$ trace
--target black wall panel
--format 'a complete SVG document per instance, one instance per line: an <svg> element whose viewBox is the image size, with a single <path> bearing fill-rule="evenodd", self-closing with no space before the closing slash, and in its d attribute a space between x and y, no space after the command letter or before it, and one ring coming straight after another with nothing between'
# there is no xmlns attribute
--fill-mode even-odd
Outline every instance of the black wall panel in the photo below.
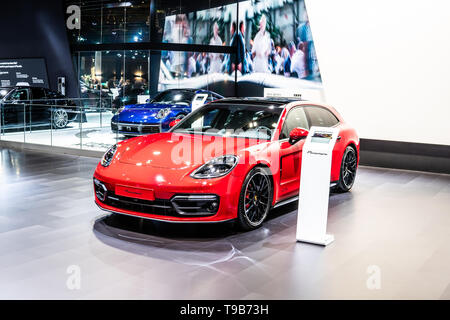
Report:
<svg viewBox="0 0 450 320"><path fill-rule="evenodd" d="M387 141L367 139L361 139L361 165L390 168L411 170L450 174L450 146L403 142Z"/></svg>
<svg viewBox="0 0 450 320"><path fill-rule="evenodd" d="M45 58L47 66L50 88L56 90L57 88L57 78L61 76L66 77L66 94L70 97L78 97L78 85L72 62L65 24L65 14L62 0L17 0L15 1L2 1L1 5L0 22L0 30L2 30L0 37L0 58L20 58L41 57Z"/></svg>

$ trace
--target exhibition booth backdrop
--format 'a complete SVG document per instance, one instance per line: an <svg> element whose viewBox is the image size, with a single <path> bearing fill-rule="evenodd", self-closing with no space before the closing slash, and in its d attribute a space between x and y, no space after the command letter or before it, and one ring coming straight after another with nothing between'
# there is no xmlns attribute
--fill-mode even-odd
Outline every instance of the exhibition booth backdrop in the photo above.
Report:
<svg viewBox="0 0 450 320"><path fill-rule="evenodd" d="M362 138L362 163L378 166L450 173L450 133L448 122L450 115L450 92L448 88L450 81L450 44L447 40L450 35L450 22L446 14L450 9L450 2L441 0L433 1L432 5L424 5L423 1L413 0L387 1L328 0L322 1L307 0L306 4L313 32L327 102L337 107L350 123L354 124Z"/></svg>
<svg viewBox="0 0 450 320"><path fill-rule="evenodd" d="M52 90L57 90L58 81L58 77L66 77L67 87L66 94L71 97L76 97L78 93L77 77L72 64L70 48L65 25L65 7L63 1L57 1L45 0L41 1L25 0L18 1L6 1L2 2L2 19L0 19L0 29L4 31L1 38L0 53L0 61L17 62L23 59L44 59L48 75L48 79L42 79L46 88L47 84ZM34 64L39 70L44 62L38 62L38 65ZM37 77L39 77L42 72L38 72ZM40 85L38 82L33 85Z"/></svg>
<svg viewBox="0 0 450 320"><path fill-rule="evenodd" d="M151 95L166 89L185 88L211 89L225 96L262 96L265 87L322 90L320 71L304 0L270 0L266 1L248 0L237 3L230 1L211 1L164 3L145 1L127 4L123 3L83 4L80 8L80 29L69 29L68 35L71 42L75 65L79 75L82 89L110 89L143 87ZM66 1L70 13L77 1ZM71 14L67 23L73 23ZM147 32L153 28L154 32Z"/></svg>
<svg viewBox="0 0 450 320"><path fill-rule="evenodd" d="M442 0L433 1L432 5L424 5L423 1L400 0L396 1L381 0L373 1L344 0L340 1L326 0L319 1L307 0L306 2L320 64L327 102L336 106L357 129L361 137L372 139L443 145L450 145L450 132L448 122L450 115L450 58L450 22L447 14L450 9L450 2Z"/></svg>
<svg viewBox="0 0 450 320"><path fill-rule="evenodd" d="M171 88L191 87L209 89L226 96L262 96L265 86L317 91L326 102L336 107L357 129L362 139L362 164L450 173L450 137L446 120L449 116L450 94L446 89L450 79L449 45L446 41L450 29L444 14L450 7L445 1L438 1L424 10L421 1L399 1L394 4L385 0L367 3L352 0L334 1L288 0L248 1L160 1L150 0L121 3L114 1L92 2L64 1L55 6L53 1L44 1L39 11L33 1L23 0L16 4L26 12L30 9L37 13L24 28L16 30L30 45L22 49L16 46L1 46L0 59L44 57L48 67L50 88L56 89L57 76L66 76L69 97L98 101L101 108L114 111L114 100L124 104L138 95L152 95L158 91ZM66 9L72 5L81 5L81 29L67 29L58 8ZM37 40L45 44L46 50L40 53L30 48L39 47ZM72 68L68 67L68 48L72 51ZM30 28L31 24L41 21L43 26ZM56 19L42 19L52 14ZM70 19L72 12L68 11L65 18ZM15 11L11 5L4 10Z"/></svg>

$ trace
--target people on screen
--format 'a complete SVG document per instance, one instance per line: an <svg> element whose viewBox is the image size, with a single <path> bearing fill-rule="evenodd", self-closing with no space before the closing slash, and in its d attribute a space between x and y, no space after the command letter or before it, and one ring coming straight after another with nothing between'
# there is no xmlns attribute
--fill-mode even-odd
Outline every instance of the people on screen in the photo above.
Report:
<svg viewBox="0 0 450 320"><path fill-rule="evenodd" d="M225 54L214 52L205 53L179 52L163 52L162 61L175 78L192 77L219 73L233 75L236 71L238 76L244 76L255 73L270 74L313 80L320 79L320 72L309 22L303 5L294 25L287 21L277 22L279 18L273 14L274 10L285 12L284 17L289 20L291 8L267 8L262 11L255 13L254 17L241 20L224 21L216 17L211 20L212 26L206 28L207 32L203 33L198 21L194 25L191 17L184 14L176 15L165 31L165 39L174 43L204 43L213 46L222 46L226 44L235 48L235 53ZM196 24L196 32L191 33L191 28Z"/></svg>
<svg viewBox="0 0 450 320"><path fill-rule="evenodd" d="M262 15L260 19L259 26L259 30L255 37L253 41L252 53L253 61L253 66L254 72L270 73L269 66L269 56L271 52L272 47L271 46L271 41L269 33L266 30L267 23L267 19L265 15Z"/></svg>
<svg viewBox="0 0 450 320"><path fill-rule="evenodd" d="M222 62L220 53L211 53L209 54L210 62L210 68L209 72L212 73L217 73L221 72ZM216 21L213 26L213 36L210 41L209 45L221 46L222 44L222 40L219 35L219 27Z"/></svg>

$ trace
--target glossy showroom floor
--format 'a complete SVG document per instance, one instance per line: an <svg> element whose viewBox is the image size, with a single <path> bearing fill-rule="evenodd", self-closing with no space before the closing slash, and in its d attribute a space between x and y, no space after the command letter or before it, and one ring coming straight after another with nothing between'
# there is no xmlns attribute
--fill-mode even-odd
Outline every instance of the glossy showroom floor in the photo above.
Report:
<svg viewBox="0 0 450 320"><path fill-rule="evenodd" d="M353 193L331 196L328 230L336 236L336 241L327 248L295 242L296 206L288 206L274 212L264 228L248 233L237 233L229 230L228 226L179 226L143 223L138 220L121 217L107 217L94 206L91 185L91 178L97 159L0 149L0 299L30 298L83 299L114 298L137 299L293 299L316 298L424 299L433 298L450 299L450 176L361 167ZM73 276L79 275L81 288L73 291Z"/></svg>

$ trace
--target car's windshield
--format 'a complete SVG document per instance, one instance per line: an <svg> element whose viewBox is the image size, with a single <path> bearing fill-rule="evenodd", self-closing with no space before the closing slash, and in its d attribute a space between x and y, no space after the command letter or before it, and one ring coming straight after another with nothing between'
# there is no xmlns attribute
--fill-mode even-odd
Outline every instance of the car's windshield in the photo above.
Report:
<svg viewBox="0 0 450 320"><path fill-rule="evenodd" d="M10 89L4 88L0 88L0 99L3 99L10 91Z"/></svg>
<svg viewBox="0 0 450 320"><path fill-rule="evenodd" d="M24 101L29 100L29 98L28 89L24 89L20 88L22 89L17 89L12 92L8 97L7 99L11 101Z"/></svg>
<svg viewBox="0 0 450 320"><path fill-rule="evenodd" d="M194 92L178 90L169 90L171 91L166 91L159 94L152 100L152 103L169 104L185 104L190 105L195 95L195 93Z"/></svg>
<svg viewBox="0 0 450 320"><path fill-rule="evenodd" d="M270 140L276 128L282 109L277 107L246 105L237 105L211 104L194 112L186 118L174 128L173 132L182 133L191 133L209 135L232 137L239 137L266 140Z"/></svg>

